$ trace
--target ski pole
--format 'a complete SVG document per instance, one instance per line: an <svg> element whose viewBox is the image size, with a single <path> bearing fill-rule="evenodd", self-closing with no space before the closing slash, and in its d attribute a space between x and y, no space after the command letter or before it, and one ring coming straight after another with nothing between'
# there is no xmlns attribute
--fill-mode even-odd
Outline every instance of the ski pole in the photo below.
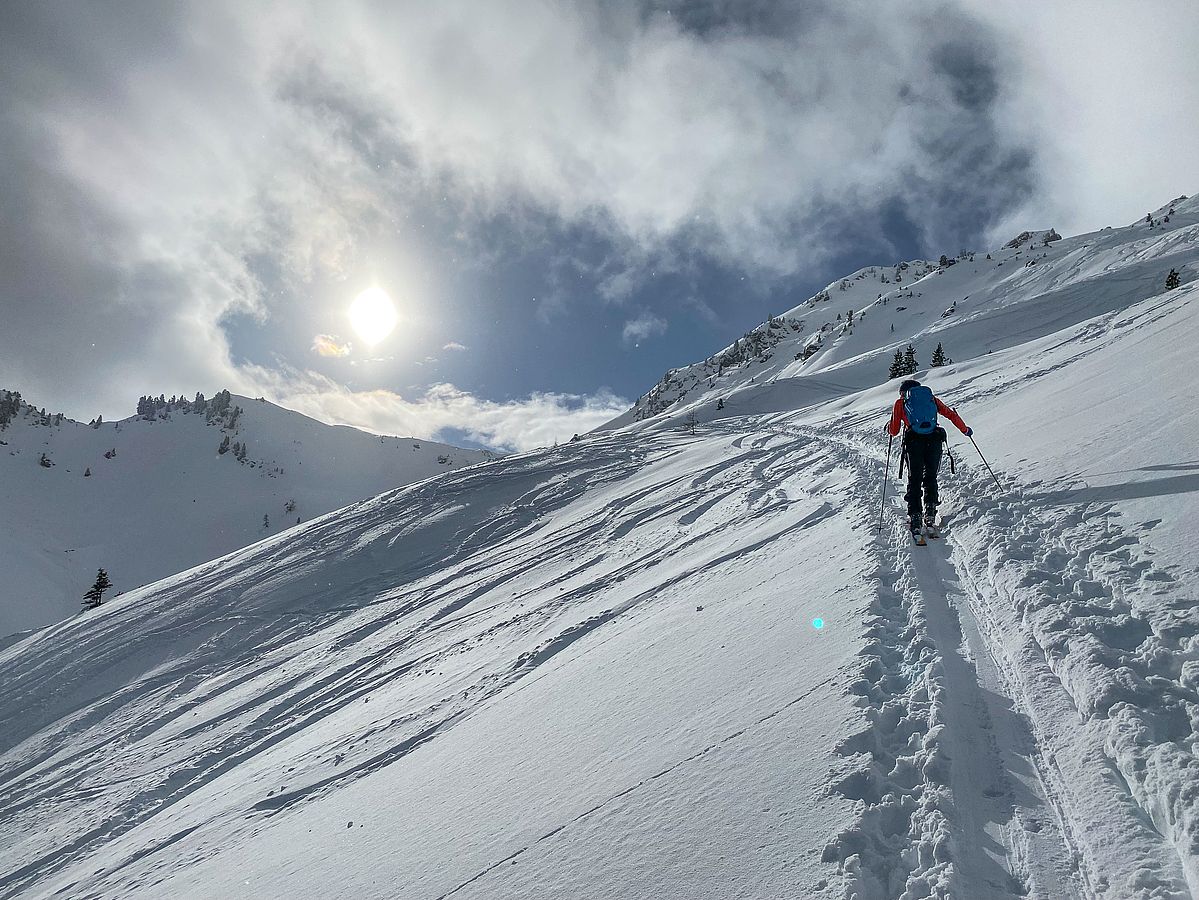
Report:
<svg viewBox="0 0 1199 900"><path fill-rule="evenodd" d="M997 486L1002 491L1003 489L1001 484L974 440L972 435L968 436L975 448L988 471L991 475Z"/></svg>
<svg viewBox="0 0 1199 900"><path fill-rule="evenodd" d="M880 504L880 520L877 532L881 533L883 522L885 507L885 499L887 484L889 477L889 466L892 447L893 435L889 435L888 448Z"/></svg>

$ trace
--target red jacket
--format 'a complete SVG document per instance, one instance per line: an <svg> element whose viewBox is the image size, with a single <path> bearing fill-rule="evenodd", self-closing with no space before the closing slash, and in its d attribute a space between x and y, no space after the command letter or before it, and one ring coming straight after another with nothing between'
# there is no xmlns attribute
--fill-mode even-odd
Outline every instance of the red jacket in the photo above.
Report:
<svg viewBox="0 0 1199 900"><path fill-rule="evenodd" d="M899 432L901 426L908 426L903 399L902 397L895 401L891 417L886 429L890 435L896 436ZM949 419L963 434L967 434L968 428L959 415L952 409L946 405L938 398L934 397L938 413Z"/></svg>

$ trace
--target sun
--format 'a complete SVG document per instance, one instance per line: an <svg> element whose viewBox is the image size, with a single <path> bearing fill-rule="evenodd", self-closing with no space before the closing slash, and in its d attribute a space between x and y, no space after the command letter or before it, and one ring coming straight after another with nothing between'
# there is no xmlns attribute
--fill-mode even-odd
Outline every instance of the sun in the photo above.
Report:
<svg viewBox="0 0 1199 900"><path fill-rule="evenodd" d="M361 340L372 347L388 337L397 325L398 315L395 305L387 293L380 287L374 286L358 295L350 306L349 315L353 328Z"/></svg>

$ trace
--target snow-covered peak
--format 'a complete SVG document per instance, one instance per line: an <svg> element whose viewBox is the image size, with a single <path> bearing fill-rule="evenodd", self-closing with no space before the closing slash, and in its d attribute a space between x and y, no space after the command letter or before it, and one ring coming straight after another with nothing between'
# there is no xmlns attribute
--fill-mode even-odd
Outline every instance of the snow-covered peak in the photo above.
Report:
<svg viewBox="0 0 1199 900"><path fill-rule="evenodd" d="M0 582L0 636L53 622L79 611L81 597L101 566L109 572L116 591L125 591L195 565L384 490L491 459L487 451L465 450L437 442L372 434L345 426L330 426L267 401L221 392L211 398L141 398L139 413L118 421L79 422L28 403L16 391L0 391L0 539L4 542L8 573Z"/></svg>

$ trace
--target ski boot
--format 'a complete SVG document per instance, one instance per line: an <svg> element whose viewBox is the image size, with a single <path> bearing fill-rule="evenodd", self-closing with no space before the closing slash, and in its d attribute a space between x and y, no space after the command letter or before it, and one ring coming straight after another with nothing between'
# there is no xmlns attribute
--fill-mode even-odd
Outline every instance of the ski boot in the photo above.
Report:
<svg viewBox="0 0 1199 900"><path fill-rule="evenodd" d="M927 542L919 519L911 518L909 521L910 532L914 543L919 546L925 546Z"/></svg>

